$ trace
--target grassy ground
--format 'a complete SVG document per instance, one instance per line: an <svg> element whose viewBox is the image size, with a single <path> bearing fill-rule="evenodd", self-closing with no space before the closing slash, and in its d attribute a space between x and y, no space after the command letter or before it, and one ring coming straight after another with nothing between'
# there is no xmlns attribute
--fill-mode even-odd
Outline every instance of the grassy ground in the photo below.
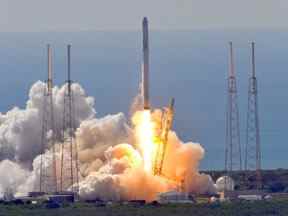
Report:
<svg viewBox="0 0 288 216"><path fill-rule="evenodd" d="M27 205L16 206L14 205L0 205L0 216L48 216L66 216L64 215L73 216L105 216L170 216L174 215L181 216L189 215L206 216L211 216L209 215L218 216L246 216L251 215L255 216L278 215L288 215L288 200L274 200L272 201L259 201L251 203L247 202L214 204L176 205L168 205L156 207L151 206L135 207L120 205L105 207L96 207L92 204L80 203L69 205L56 209L47 209L43 206Z"/></svg>

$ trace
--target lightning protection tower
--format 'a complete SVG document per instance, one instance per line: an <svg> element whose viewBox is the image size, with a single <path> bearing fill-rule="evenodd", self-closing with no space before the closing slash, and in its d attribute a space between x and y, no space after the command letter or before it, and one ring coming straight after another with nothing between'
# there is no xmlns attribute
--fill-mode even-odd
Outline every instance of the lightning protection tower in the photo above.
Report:
<svg viewBox="0 0 288 216"><path fill-rule="evenodd" d="M52 69L52 54L50 45L48 43L47 47L48 67L48 78L45 83L44 93L43 97L42 122L41 147L40 166L39 184L39 188L40 192L50 193L57 192L57 183L56 166L55 143L56 138L55 135L54 111L53 108L53 95L52 90L53 86ZM45 154L47 150L51 153Z"/></svg>
<svg viewBox="0 0 288 216"><path fill-rule="evenodd" d="M249 76L248 97L247 123L246 134L245 158L245 171L246 177L247 182L252 182L248 179L253 176L257 177L251 181L255 184L253 184L253 188L262 189L261 174L261 159L260 138L259 129L258 106L258 97L257 82L255 64L255 44L253 41L251 44L251 49L252 53L251 58L252 68L251 72Z"/></svg>
<svg viewBox="0 0 288 216"><path fill-rule="evenodd" d="M239 114L237 100L237 94L236 75L234 65L233 46L231 41L229 44L230 57L230 62L228 76L228 98L226 118L226 138L225 161L225 169L229 175L233 171L242 170L242 165L241 150L240 139L239 118Z"/></svg>
<svg viewBox="0 0 288 216"><path fill-rule="evenodd" d="M71 73L71 45L67 45L67 79L65 87L64 103L63 110L63 131L62 135L63 140L61 152L61 159L60 182L60 191L66 191L69 189L77 194L79 186L79 173L78 158L78 154L77 143L75 137L76 126L75 121L75 107L72 88Z"/></svg>

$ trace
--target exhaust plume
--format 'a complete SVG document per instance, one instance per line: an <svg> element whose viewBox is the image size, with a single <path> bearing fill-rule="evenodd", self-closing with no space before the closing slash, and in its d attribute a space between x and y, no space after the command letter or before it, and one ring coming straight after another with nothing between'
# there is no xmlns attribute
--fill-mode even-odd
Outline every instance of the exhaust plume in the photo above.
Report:
<svg viewBox="0 0 288 216"><path fill-rule="evenodd" d="M155 176L150 170L153 165L154 137L161 121L161 110L150 111L146 110L138 111L133 114L132 121L133 125L129 126L123 113L108 115L102 118L95 118L96 112L94 108L94 98L86 96L82 87L78 83L73 83L72 88L75 105L75 120L77 124L76 139L78 146L78 150L80 174L79 193L81 200L92 200L97 198L105 200L117 200L144 199L148 201L155 200L158 193L184 188L186 192L201 193L215 193L216 189L210 176L199 173L198 166L204 155L205 151L200 144L191 142L183 143L173 130L169 132L168 137L167 150L163 167L163 175ZM13 192L16 195L24 195L31 191L37 190L39 185L40 157L40 147L43 95L45 84L39 81L31 86L28 100L25 109L14 108L6 113L0 115L0 171L1 175L0 186L0 197L3 192L12 185L16 185ZM62 128L64 92L67 85L53 87L53 100L55 112L56 128L54 132L60 136ZM51 167L52 154L50 149L46 149L45 156ZM60 158L61 140L59 137L56 147L56 157ZM148 145L145 137L138 136L144 131L144 135L148 131ZM57 167L59 173L60 162ZM147 154L145 147L149 148ZM12 172L3 171L8 169Z"/></svg>

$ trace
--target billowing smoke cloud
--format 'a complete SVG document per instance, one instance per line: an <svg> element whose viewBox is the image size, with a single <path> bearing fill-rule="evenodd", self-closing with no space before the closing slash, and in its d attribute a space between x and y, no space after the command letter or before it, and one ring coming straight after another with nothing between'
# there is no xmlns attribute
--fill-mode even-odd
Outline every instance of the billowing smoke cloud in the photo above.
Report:
<svg viewBox="0 0 288 216"><path fill-rule="evenodd" d="M29 94L29 98L25 109L20 109L16 107L4 114L0 114L0 143L1 159L9 159L14 160L21 164L31 168L33 160L40 152L41 140L43 98L45 83L38 81L31 87ZM94 100L90 97L86 97L84 91L79 84L73 84L72 89L74 94L75 112L75 120L77 128L81 122L88 119L92 119L95 115L94 104ZM59 134L62 127L64 94L66 86L64 85L59 89L57 86L53 88L53 92L55 116L55 126Z"/></svg>
<svg viewBox="0 0 288 216"><path fill-rule="evenodd" d="M25 109L21 109L16 107L4 114L0 113L0 161L5 160L0 163L0 168L16 165L15 170L19 169L23 169L29 173L32 169L39 172L39 164L36 159L39 154L41 149L42 115L45 83L38 81L32 85L29 93L29 97ZM71 86L74 94L75 112L75 121L77 128L81 122L91 119L95 117L94 102L94 98L85 96L85 92L81 86L75 83ZM63 85L60 89L56 85L53 89L53 98L55 114L55 126L57 130L56 133L60 133L62 128L63 110L63 104L66 85ZM0 191L9 186L8 181L0 181ZM1 179L5 179L5 175L8 173L7 170L1 170ZM29 190L33 190L34 182L29 184ZM9 159L11 163L9 163L4 159ZM31 176L28 180L32 181ZM32 172L33 176L37 174ZM14 178L18 178L16 174ZM19 177L21 174L19 170Z"/></svg>
<svg viewBox="0 0 288 216"><path fill-rule="evenodd" d="M79 187L80 197L85 200L90 200L98 198L105 200L118 200L139 199L152 200L156 199L158 193L174 190L184 185L186 191L196 193L214 193L216 189L210 176L200 174L198 170L199 163L204 156L204 150L200 144L190 142L184 143L178 138L175 132L170 131L167 147L167 152L163 169L163 176L155 176L143 169L143 160L136 141L133 127L129 126L123 113L108 115L100 119L95 118L94 99L86 96L82 87L78 84L73 84L72 87L75 106L75 121L77 125L76 138L79 152L80 182ZM39 188L40 152L41 131L44 83L38 81L31 88L28 101L25 109L15 108L4 114L0 114L0 171L1 175L0 186L0 194L13 185L17 185L13 192L18 195L22 195ZM60 133L62 127L64 94L66 86L54 87L53 92L55 116L56 133ZM152 114L155 122L160 121L161 111L157 110ZM45 155L49 167L51 164L51 151L47 149ZM57 149L61 146L60 140L58 140ZM3 170L12 170L9 174ZM56 156L61 157L58 150Z"/></svg>
<svg viewBox="0 0 288 216"><path fill-rule="evenodd" d="M81 173L84 177L88 175L91 171L96 171L106 162L104 153L108 148L116 145L120 143L129 143L132 139L132 132L128 125L125 117L123 113L121 113L114 115L108 115L101 119L93 119L82 122L76 133L77 140L79 152L79 161L81 165Z"/></svg>
<svg viewBox="0 0 288 216"><path fill-rule="evenodd" d="M167 149L163 171L163 176L156 176L144 170L142 158L137 147L137 143L133 140L128 144L109 144L113 147L106 148L104 143L101 146L102 141L101 136L105 139L105 133L97 136L97 141L93 142L93 146L100 144L97 148L97 153L98 157L97 166L93 165L94 170L80 183L80 196L84 199L123 200L138 199L153 200L157 198L157 194L171 190L176 190L183 186L187 192L200 193L208 193L212 194L216 192L214 184L210 176L201 174L198 171L199 162L204 156L204 150L200 144L190 142L185 144L178 138L175 132L171 131L169 134ZM160 121L161 111L157 109L153 115L154 121ZM114 134L112 141L119 138ZM80 140L83 138L77 136ZM85 137L89 137L87 133ZM90 141L86 143L92 144ZM81 130L81 125L79 131Z"/></svg>
<svg viewBox="0 0 288 216"><path fill-rule="evenodd" d="M106 163L102 166L97 171L90 173L80 185L80 197L87 199L93 199L98 198L106 200L118 200L141 199L154 200L156 193L165 191L172 187L169 182L165 181L160 177L151 175L143 170L142 161L140 154L134 147L128 144L120 144L109 148L104 152Z"/></svg>
<svg viewBox="0 0 288 216"><path fill-rule="evenodd" d="M22 168L16 163L13 162L9 160L5 160L0 163L0 171L1 175L0 182L0 197L2 197L8 192L14 194L15 194L20 190L21 190L22 185L30 175L29 171Z"/></svg>

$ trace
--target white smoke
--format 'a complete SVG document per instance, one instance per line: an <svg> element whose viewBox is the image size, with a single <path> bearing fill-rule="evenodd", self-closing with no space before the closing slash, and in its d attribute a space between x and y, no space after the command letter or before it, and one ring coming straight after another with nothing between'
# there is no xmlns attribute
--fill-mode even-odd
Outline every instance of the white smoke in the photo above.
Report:
<svg viewBox="0 0 288 216"><path fill-rule="evenodd" d="M80 197L85 200L100 198L104 200L117 200L140 199L151 200L156 199L158 193L179 188L180 179L185 179L184 185L187 191L197 193L215 193L215 187L210 176L200 174L198 170L199 163L204 156L204 150L201 145L190 142L185 144L178 138L175 132L171 131L168 137L167 152L163 169L163 176L155 176L144 171L142 158L134 138L134 130L129 126L123 113L108 115L100 119L95 118L94 99L90 97L85 96L85 92L81 86L75 83L72 87L75 106L75 121L77 125L76 138L79 152L80 182ZM27 104L25 109L14 108L6 113L0 115L0 171L1 175L0 186L0 194L12 185L16 185L14 193L20 195L39 189L40 151L42 120L43 94L45 86L43 82L38 81L31 87ZM62 128L64 97L66 85L60 87L54 86L53 91L53 99L55 115L56 133L60 133ZM47 148L45 157L51 166L51 151ZM153 113L154 121L159 121L159 110ZM13 171L9 173L5 172L6 168ZM57 150L61 144L58 139ZM57 158L61 154L57 151Z"/></svg>
<svg viewBox="0 0 288 216"><path fill-rule="evenodd" d="M81 124L76 133L77 141L79 152L79 161L81 165L80 169L83 176L87 176L91 171L97 171L100 166L102 166L105 161L105 157L104 153L109 147L114 146L119 143L129 142L131 140L132 132L128 125L123 113L120 113L115 115L109 115L101 119L95 119L84 121Z"/></svg>
<svg viewBox="0 0 288 216"><path fill-rule="evenodd" d="M42 112L44 95L45 83L38 81L32 85L29 93L29 97L25 109L21 109L16 107L5 113L0 113L0 162L1 160L0 167L1 179L5 179L10 177L8 171L3 169L8 165L12 167L15 165L15 170L25 170L26 173L32 171L28 180L24 179L26 182L22 184L22 191L26 191L33 190L37 177L35 172L39 170L39 163L37 163L37 157L40 154L41 146L42 118L43 114ZM79 84L73 83L71 87L74 94L75 112L75 120L77 128L81 122L95 117L94 102L94 98L85 96L85 92ZM59 133L62 128L63 110L63 104L66 85L64 85L59 89L56 85L53 89L53 96L56 133ZM6 180L0 182L0 191L6 190L4 188L10 187L10 183ZM19 171L19 176L22 176L21 171ZM15 177L17 180L17 171ZM9 164L6 159L10 160ZM35 178L32 180L32 175Z"/></svg>
<svg viewBox="0 0 288 216"><path fill-rule="evenodd" d="M4 114L0 114L0 146L1 156L0 160L7 159L14 160L21 164L31 168L34 158L40 153L42 121L43 96L45 85L42 81L37 81L31 88L29 94L29 98L25 109L21 109L16 107ZM82 121L95 117L94 102L93 98L85 96L85 92L79 84L72 84L72 89L74 94L75 112L75 120L77 128ZM64 94L66 86L64 85L59 89L56 85L53 89L53 92L55 120L55 126L59 134L62 127Z"/></svg>
<svg viewBox="0 0 288 216"><path fill-rule="evenodd" d="M38 110L34 109L29 109L22 110L16 107L10 111L5 114L1 114L0 135L0 139L1 159L11 159L23 163L29 167L33 160L36 155L39 154L40 148L40 142L41 126L40 124L41 120L39 117Z"/></svg>
<svg viewBox="0 0 288 216"><path fill-rule="evenodd" d="M0 197L3 197L5 192L8 190L15 194L20 190L21 190L22 185L30 175L30 172L20 167L19 164L13 162L9 160L5 160L0 163L0 171L1 175L0 182Z"/></svg>

